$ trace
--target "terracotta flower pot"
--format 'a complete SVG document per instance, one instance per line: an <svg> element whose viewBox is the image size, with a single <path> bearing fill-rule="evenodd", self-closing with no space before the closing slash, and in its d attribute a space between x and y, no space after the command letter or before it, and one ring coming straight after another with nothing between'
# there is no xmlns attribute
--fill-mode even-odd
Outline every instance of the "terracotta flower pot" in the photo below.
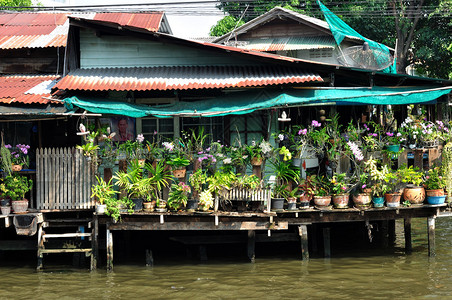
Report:
<svg viewBox="0 0 452 300"><path fill-rule="evenodd" d="M22 170L22 166L20 165L12 165L12 171L13 171L17 172Z"/></svg>
<svg viewBox="0 0 452 300"><path fill-rule="evenodd" d="M145 212L153 212L155 208L155 201L150 201L152 202L143 202L143 208Z"/></svg>
<svg viewBox="0 0 452 300"><path fill-rule="evenodd" d="M349 194L343 194L339 195L334 195L332 198L334 207L337 208L348 208L349 200Z"/></svg>
<svg viewBox="0 0 452 300"><path fill-rule="evenodd" d="M384 196L387 207L399 207L400 205L401 195L402 197L401 193L388 193Z"/></svg>
<svg viewBox="0 0 452 300"><path fill-rule="evenodd" d="M313 196L314 204L318 207L326 207L330 205L331 201L331 196Z"/></svg>
<svg viewBox="0 0 452 300"><path fill-rule="evenodd" d="M174 176L174 177L179 178L184 178L186 174L186 169L184 168L182 169L174 169L172 172Z"/></svg>
<svg viewBox="0 0 452 300"><path fill-rule="evenodd" d="M353 200L355 207L360 208L366 208L370 207L372 199L370 194L365 193L361 193L359 194L353 195Z"/></svg>
<svg viewBox="0 0 452 300"><path fill-rule="evenodd" d="M444 196L445 194L445 193L444 189L434 189L432 190L425 190L427 198L429 196Z"/></svg>
<svg viewBox="0 0 452 300"><path fill-rule="evenodd" d="M254 166L261 166L263 162L263 159L262 158L254 157L252 158L251 159L251 165Z"/></svg>
<svg viewBox="0 0 452 300"><path fill-rule="evenodd" d="M413 187L408 187L404 189L403 194L403 198L405 201L409 201L411 204L418 205L422 204L424 201L426 196L424 187L415 186Z"/></svg>
<svg viewBox="0 0 452 300"><path fill-rule="evenodd" d="M300 207L301 208L309 208L310 202L312 197L311 197L307 195L303 195L299 197Z"/></svg>

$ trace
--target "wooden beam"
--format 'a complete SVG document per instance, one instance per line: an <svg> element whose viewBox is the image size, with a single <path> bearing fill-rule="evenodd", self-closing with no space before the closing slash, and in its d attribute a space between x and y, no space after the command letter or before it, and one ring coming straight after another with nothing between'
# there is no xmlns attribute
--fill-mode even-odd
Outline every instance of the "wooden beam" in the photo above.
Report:
<svg viewBox="0 0 452 300"><path fill-rule="evenodd" d="M301 246L302 260L309 260L308 238L308 234L307 225L300 225L298 228L301 242Z"/></svg>
<svg viewBox="0 0 452 300"><path fill-rule="evenodd" d="M256 232L253 230L248 230L248 236L247 251L248 257L253 264L255 261L255 250Z"/></svg>
<svg viewBox="0 0 452 300"><path fill-rule="evenodd" d="M42 249L38 250L39 253L44 254L64 253L78 253L80 252L91 253L92 249L90 248L76 248L70 249L63 248L65 249Z"/></svg>
<svg viewBox="0 0 452 300"><path fill-rule="evenodd" d="M146 267L153 267L154 263L153 254L151 250L147 249L145 251L145 255Z"/></svg>
<svg viewBox="0 0 452 300"><path fill-rule="evenodd" d="M434 257L436 256L435 241L435 216L434 216L427 218L428 228L428 253L430 257Z"/></svg>
<svg viewBox="0 0 452 300"><path fill-rule="evenodd" d="M265 221L252 221L230 222L226 223L221 221L216 227L214 222L166 222L162 224L155 222L134 222L130 221L128 222L122 221L124 222L112 224L110 222L107 227L111 230L269 230L267 229L276 230L284 230L288 229L288 222L283 222L273 223Z"/></svg>
<svg viewBox="0 0 452 300"><path fill-rule="evenodd" d="M97 269L98 255L99 254L98 249L98 229L99 231L98 222L98 216L95 214L93 214L93 219L94 225L92 231L91 245L93 250L91 254L91 265L90 269L93 270Z"/></svg>
<svg viewBox="0 0 452 300"><path fill-rule="evenodd" d="M405 218L404 221L404 226L405 244L405 251L407 254L411 254L412 252L412 248L411 229L411 218Z"/></svg>

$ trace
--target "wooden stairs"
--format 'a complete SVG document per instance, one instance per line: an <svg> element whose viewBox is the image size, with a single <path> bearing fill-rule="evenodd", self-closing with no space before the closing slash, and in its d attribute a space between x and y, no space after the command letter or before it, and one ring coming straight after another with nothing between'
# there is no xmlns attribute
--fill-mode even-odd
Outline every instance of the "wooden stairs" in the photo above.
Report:
<svg viewBox="0 0 452 300"><path fill-rule="evenodd" d="M42 270L44 254L73 253L83 253L91 259L90 266L91 270L96 269L97 263L95 257L97 257L95 251L96 230L94 223L92 218L77 218L75 219L48 219L41 223L39 225L38 231L37 270Z"/></svg>

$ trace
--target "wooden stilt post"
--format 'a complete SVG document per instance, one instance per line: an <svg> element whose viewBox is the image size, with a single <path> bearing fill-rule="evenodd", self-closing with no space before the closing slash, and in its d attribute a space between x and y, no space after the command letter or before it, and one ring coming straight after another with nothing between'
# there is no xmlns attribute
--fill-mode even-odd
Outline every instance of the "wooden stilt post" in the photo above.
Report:
<svg viewBox="0 0 452 300"><path fill-rule="evenodd" d="M324 257L326 258L330 258L331 256L330 238L330 228L328 227L324 228L323 227L323 231L324 249Z"/></svg>
<svg viewBox="0 0 452 300"><path fill-rule="evenodd" d="M207 255L207 250L205 245L199 245L199 252L200 260L205 262L206 261L208 260Z"/></svg>
<svg viewBox="0 0 452 300"><path fill-rule="evenodd" d="M312 248L311 246L312 251L315 255L319 255L319 250L317 236L318 238L318 225L316 224L312 224L311 229L312 236L311 241Z"/></svg>
<svg viewBox="0 0 452 300"><path fill-rule="evenodd" d="M151 250L150 249L146 249L145 253L146 257L146 266L149 267L153 267L154 263L153 254Z"/></svg>
<svg viewBox="0 0 452 300"><path fill-rule="evenodd" d="M98 253L98 218L97 214L93 214L93 219L94 225L92 230L91 245L92 243L91 261L91 265L90 269L93 270L97 269Z"/></svg>
<svg viewBox="0 0 452 300"><path fill-rule="evenodd" d="M106 235L106 239L107 255L107 270L110 271L113 269L113 235L111 230L109 228L107 223Z"/></svg>
<svg viewBox="0 0 452 300"><path fill-rule="evenodd" d="M436 256L435 243L435 216L431 216L433 217L428 217L427 221L428 225L428 252L430 257L434 257Z"/></svg>
<svg viewBox="0 0 452 300"><path fill-rule="evenodd" d="M389 245L392 246L395 244L396 237L396 233L395 220L389 220L388 223L388 233Z"/></svg>
<svg viewBox="0 0 452 300"><path fill-rule="evenodd" d="M412 248L411 229L411 218L408 218L404 219L404 226L405 244L405 252L408 254L412 253Z"/></svg>
<svg viewBox="0 0 452 300"><path fill-rule="evenodd" d="M382 222L381 220L381 234L382 244L383 248L388 248L389 244L389 225L387 220L383 220Z"/></svg>
<svg viewBox="0 0 452 300"><path fill-rule="evenodd" d="M298 228L301 242L301 246L302 260L309 260L308 240L308 236L307 225L300 225Z"/></svg>
<svg viewBox="0 0 452 300"><path fill-rule="evenodd" d="M247 244L248 257L253 264L255 261L255 243L256 235L254 230L248 230L248 246Z"/></svg>
<svg viewBox="0 0 452 300"><path fill-rule="evenodd" d="M40 271L42 270L43 266L43 254L40 250L44 248L43 242L44 244L44 242L42 238L43 229L42 231L43 223L39 223L38 226L39 226L38 230L38 234L37 249L38 247L37 254L37 270Z"/></svg>

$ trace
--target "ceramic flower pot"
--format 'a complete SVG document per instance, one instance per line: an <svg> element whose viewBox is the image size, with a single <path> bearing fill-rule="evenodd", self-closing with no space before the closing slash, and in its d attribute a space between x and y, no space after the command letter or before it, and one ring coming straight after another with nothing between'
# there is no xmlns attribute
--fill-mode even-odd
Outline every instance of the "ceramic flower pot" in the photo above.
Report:
<svg viewBox="0 0 452 300"><path fill-rule="evenodd" d="M22 166L20 165L12 165L12 171L17 172L21 171L22 170Z"/></svg>
<svg viewBox="0 0 452 300"><path fill-rule="evenodd" d="M444 204L445 202L446 196L444 195L442 196L427 196L427 200L428 204L433 205L437 205Z"/></svg>
<svg viewBox="0 0 452 300"><path fill-rule="evenodd" d="M23 200L19 200L11 201L12 208L13 212L17 214L26 213L28 208L28 200L24 199Z"/></svg>
<svg viewBox="0 0 452 300"><path fill-rule="evenodd" d="M353 195L353 200L355 207L360 208L369 208L371 204L371 198L370 194L365 193L361 193L359 194Z"/></svg>
<svg viewBox="0 0 452 300"><path fill-rule="evenodd" d="M386 193L384 199L385 197L386 206L389 207L399 207L400 205L401 195L402 197L401 193Z"/></svg>
<svg viewBox="0 0 452 300"><path fill-rule="evenodd" d="M403 192L403 198L405 201L409 201L412 205L421 205L424 201L426 196L425 193L425 189L422 187L417 186L414 186L410 187L406 187Z"/></svg>
<svg viewBox="0 0 452 300"><path fill-rule="evenodd" d="M295 198L291 198L287 199L288 204L287 205L287 210L297 210L297 199Z"/></svg>
<svg viewBox="0 0 452 300"><path fill-rule="evenodd" d="M271 198L271 210L274 211L282 210L284 209L284 205L285 199L283 198Z"/></svg>
<svg viewBox="0 0 452 300"><path fill-rule="evenodd" d="M314 196L313 199L315 206L320 207L326 207L330 205L331 201L331 196Z"/></svg>
<svg viewBox="0 0 452 300"><path fill-rule="evenodd" d="M2 215L9 215L11 212L11 206L1 206L1 211Z"/></svg>
<svg viewBox="0 0 452 300"><path fill-rule="evenodd" d="M311 199L311 197L306 195L303 195L299 197L299 208L304 209L309 208L310 203Z"/></svg>
<svg viewBox="0 0 452 300"><path fill-rule="evenodd" d="M133 210L136 211L141 211L143 208L143 199L141 198L133 198L131 199L134 204Z"/></svg>
<svg viewBox="0 0 452 300"><path fill-rule="evenodd" d="M339 195L334 195L332 198L333 204L335 208L348 208L349 200L349 194L343 194Z"/></svg>
<svg viewBox="0 0 452 300"><path fill-rule="evenodd" d="M188 199L187 201L186 210L189 211L193 212L194 211L198 208L198 200L196 199Z"/></svg>
<svg viewBox="0 0 452 300"><path fill-rule="evenodd" d="M372 200L373 206L376 208L380 208L384 207L385 200L384 197L374 197Z"/></svg>
<svg viewBox="0 0 452 300"><path fill-rule="evenodd" d="M143 207L145 212L153 212L155 208L155 201L150 201L152 202L143 202Z"/></svg>

